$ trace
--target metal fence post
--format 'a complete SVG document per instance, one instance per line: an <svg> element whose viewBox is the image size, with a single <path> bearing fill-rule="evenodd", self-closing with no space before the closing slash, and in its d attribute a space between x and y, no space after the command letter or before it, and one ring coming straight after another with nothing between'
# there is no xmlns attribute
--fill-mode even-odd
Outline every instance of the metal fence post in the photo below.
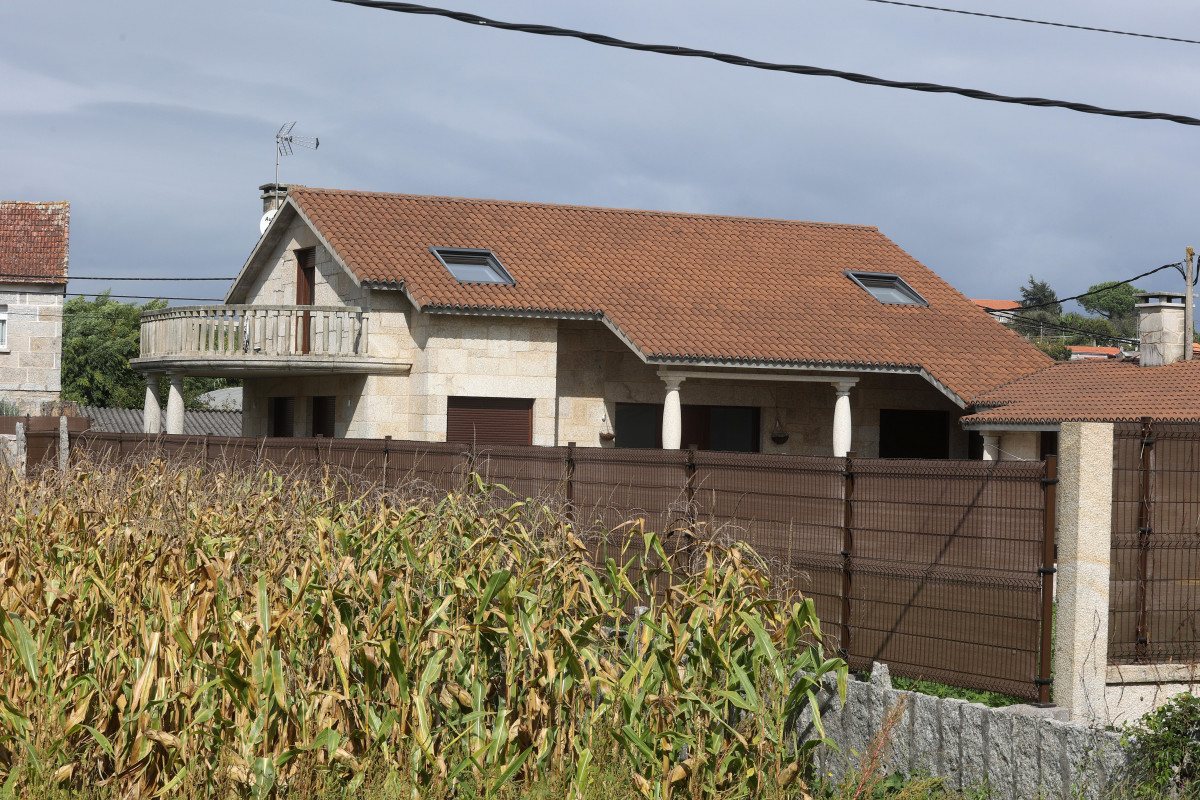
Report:
<svg viewBox="0 0 1200 800"><path fill-rule="evenodd" d="M1042 565L1038 570L1042 581L1041 590L1042 595L1040 657L1037 677L1035 681L1038 691L1037 706L1046 707L1054 705L1051 701L1052 673L1052 661L1051 654L1054 623L1054 575L1056 571L1056 534L1057 455L1048 455L1045 460L1045 476L1042 480L1044 503L1044 520Z"/></svg>
<svg viewBox="0 0 1200 800"><path fill-rule="evenodd" d="M390 435L384 437L382 452L382 481L384 486L388 486L389 452L389 444L392 438Z"/></svg>
<svg viewBox="0 0 1200 800"><path fill-rule="evenodd" d="M695 461L696 445L688 445L685 465L686 473L686 482L685 486L687 530L689 538L694 533L697 521L697 517L695 503L697 466Z"/></svg>
<svg viewBox="0 0 1200 800"><path fill-rule="evenodd" d="M1154 437L1151 417L1142 417L1142 423L1140 475L1141 479L1141 486L1138 516L1138 566L1136 638L1135 659L1139 664L1148 661L1147 604L1148 557L1152 531L1151 478L1153 465Z"/></svg>
<svg viewBox="0 0 1200 800"><path fill-rule="evenodd" d="M843 576L841 598L841 615L842 641L838 652L844 660L849 661L852 637L850 620L851 606L853 539L853 504L854 480L852 459L855 455L855 451L848 451L844 460L843 480L843 547L841 552Z"/></svg>
<svg viewBox="0 0 1200 800"><path fill-rule="evenodd" d="M572 441L567 443L566 452L565 493L566 511L567 521L575 528L576 522L574 503L574 489L573 482L575 466L574 450L576 446L576 442Z"/></svg>

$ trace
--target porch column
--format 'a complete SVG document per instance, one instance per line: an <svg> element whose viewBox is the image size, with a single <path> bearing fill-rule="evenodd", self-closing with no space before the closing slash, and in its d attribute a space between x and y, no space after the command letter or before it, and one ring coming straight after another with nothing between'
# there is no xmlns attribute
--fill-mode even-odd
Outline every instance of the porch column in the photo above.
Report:
<svg viewBox="0 0 1200 800"><path fill-rule="evenodd" d="M166 434L179 434L183 433L184 411L183 388L183 375L178 373L168 373L170 384L166 415Z"/></svg>
<svg viewBox="0 0 1200 800"><path fill-rule="evenodd" d="M849 394L856 381L837 381L832 383L836 391L833 426L833 457L843 458L851 449L852 436L851 431L851 411Z"/></svg>
<svg viewBox="0 0 1200 800"><path fill-rule="evenodd" d="M982 459L985 461L994 461L1001 460L1000 443L1000 433L982 433L983 447L983 452Z"/></svg>
<svg viewBox="0 0 1200 800"><path fill-rule="evenodd" d="M161 432L161 409L158 394L158 387L160 375L156 373L151 373L146 376L147 381L143 417L143 432L147 434L157 434Z"/></svg>
<svg viewBox="0 0 1200 800"><path fill-rule="evenodd" d="M681 407L679 392L680 386L685 378L676 376L660 374L666 385L667 392L665 398L662 425L662 445L663 449L671 450L680 448L682 432Z"/></svg>

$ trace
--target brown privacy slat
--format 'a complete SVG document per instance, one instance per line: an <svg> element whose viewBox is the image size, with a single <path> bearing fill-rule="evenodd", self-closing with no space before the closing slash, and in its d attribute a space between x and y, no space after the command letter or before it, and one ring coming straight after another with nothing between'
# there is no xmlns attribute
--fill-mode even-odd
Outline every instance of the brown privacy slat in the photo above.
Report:
<svg viewBox="0 0 1200 800"><path fill-rule="evenodd" d="M145 437L86 433L75 437L75 447L104 452L179 452L304 467L325 465L411 493L434 496L451 491L476 490L467 478L474 469L499 505L530 497L571 514L577 532L598 565L608 558L624 562L644 547L636 536L634 550L622 552L623 532L636 523L661 534L668 559L678 568L686 567L696 537L748 542L760 557L778 595L812 597L832 651L843 645L849 631L849 660L856 669L869 669L872 660L889 661L894 674L1035 698L1042 615L1041 559L1045 513L1041 463L846 459L755 454L594 448L563 448L345 439ZM1177 592L1159 591L1149 595L1169 612L1150 627L1157 637L1164 626L1185 630ZM851 519L850 592L845 594L844 523ZM853 514L845 515L846 469L853 473ZM1154 574L1168 568L1163 558L1150 558ZM651 588L661 596L669 588L660 580Z"/></svg>
<svg viewBox="0 0 1200 800"><path fill-rule="evenodd" d="M447 441L488 445L532 445L532 399L465 397L449 397L447 409Z"/></svg>
<svg viewBox="0 0 1200 800"><path fill-rule="evenodd" d="M1109 635L1109 662L1117 664L1174 662L1191 663L1200 661L1200 555L1200 425L1192 423L1119 423L1114 426L1114 448Z"/></svg>

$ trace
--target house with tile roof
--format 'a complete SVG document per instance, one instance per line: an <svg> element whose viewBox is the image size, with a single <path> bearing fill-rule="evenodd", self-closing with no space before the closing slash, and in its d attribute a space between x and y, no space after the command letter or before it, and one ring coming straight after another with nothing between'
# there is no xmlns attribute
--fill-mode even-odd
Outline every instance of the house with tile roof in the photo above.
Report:
<svg viewBox="0 0 1200 800"><path fill-rule="evenodd" d="M62 310L68 270L70 206L68 202L34 202L0 201L0 400L23 413L40 414L44 405L59 400L61 386Z"/></svg>
<svg viewBox="0 0 1200 800"><path fill-rule="evenodd" d="M182 375L217 375L243 378L243 430L246 435L312 435L612 447L685 447L827 455L967 457L968 439L959 422L969 399L1049 365L1050 358L994 320L873 227L766 219L291 187L220 306L178 307L144 314L139 371L172 376L166 430L182 417ZM147 430L159 423L157 397L147 397ZM276 187L266 186L263 209L273 210Z"/></svg>
<svg viewBox="0 0 1200 800"><path fill-rule="evenodd" d="M1166 422L1200 422L1200 360L1185 358L1185 342L1191 338L1184 330L1184 294L1171 292L1144 292L1138 305L1140 350L1138 357L1071 360L1058 362L972 398L971 413L961 419L965 429L981 434L985 459L1039 459L1056 450L1058 431L1062 422L1135 422L1145 418Z"/></svg>

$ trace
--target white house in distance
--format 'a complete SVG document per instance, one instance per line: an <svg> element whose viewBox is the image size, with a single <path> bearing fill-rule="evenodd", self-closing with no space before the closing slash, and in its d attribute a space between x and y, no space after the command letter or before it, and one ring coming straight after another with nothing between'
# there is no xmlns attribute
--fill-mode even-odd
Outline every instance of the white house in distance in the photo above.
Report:
<svg viewBox="0 0 1200 800"><path fill-rule="evenodd" d="M699 448L802 454L901 457L968 457L971 442L959 423L968 399L1050 364L1050 358L994 320L872 227L749 218L292 187L220 306L179 307L144 313L139 371L172 376L165 429L180 430L183 375L229 376L244 379L244 435L352 437L577 446ZM147 396L146 430L160 430L158 398Z"/></svg>
<svg viewBox="0 0 1200 800"><path fill-rule="evenodd" d="M68 270L70 206L68 202L34 202L0 201L0 399L6 407L1 413L41 414L44 405L59 400L61 386L62 310Z"/></svg>

